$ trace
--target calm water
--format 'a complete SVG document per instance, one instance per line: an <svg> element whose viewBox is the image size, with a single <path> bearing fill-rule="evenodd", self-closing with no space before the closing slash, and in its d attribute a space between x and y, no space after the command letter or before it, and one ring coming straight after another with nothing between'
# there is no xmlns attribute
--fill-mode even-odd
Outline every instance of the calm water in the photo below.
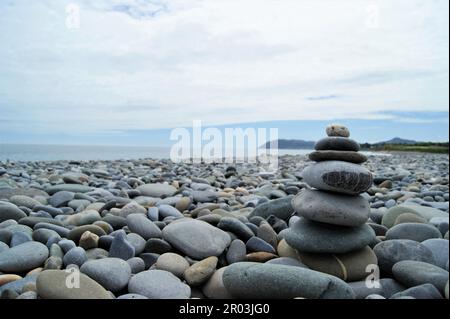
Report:
<svg viewBox="0 0 450 319"><path fill-rule="evenodd" d="M66 145L27 145L5 144L0 144L0 161L5 161L8 159L12 161L42 161L65 160L107 160L134 159L151 158L158 159L169 158L170 152L170 147L142 147L120 146L88 146ZM278 151L279 155L305 155L311 152L311 150L295 150L283 149Z"/></svg>

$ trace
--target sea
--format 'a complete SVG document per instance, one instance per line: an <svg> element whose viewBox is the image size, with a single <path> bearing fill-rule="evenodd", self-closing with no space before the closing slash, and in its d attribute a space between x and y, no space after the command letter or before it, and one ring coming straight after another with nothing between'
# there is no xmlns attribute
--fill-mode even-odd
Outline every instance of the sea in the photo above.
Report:
<svg viewBox="0 0 450 319"><path fill-rule="evenodd" d="M169 159L171 147L132 146L110 146L88 145L45 145L7 144L0 144L0 161L48 161L67 160L72 161L105 160L118 160L141 159L151 158L154 159ZM306 155L313 150L301 149L280 149L278 152L279 156L288 155Z"/></svg>

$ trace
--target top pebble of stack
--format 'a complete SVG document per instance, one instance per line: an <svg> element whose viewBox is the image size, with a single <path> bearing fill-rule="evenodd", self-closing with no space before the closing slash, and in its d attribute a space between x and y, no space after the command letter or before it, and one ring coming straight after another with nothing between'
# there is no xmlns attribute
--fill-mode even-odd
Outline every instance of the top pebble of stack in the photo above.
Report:
<svg viewBox="0 0 450 319"><path fill-rule="evenodd" d="M349 130L345 126L338 124L332 124L326 127L326 133L329 137L333 137L337 136L342 137L349 137L350 135L350 134Z"/></svg>

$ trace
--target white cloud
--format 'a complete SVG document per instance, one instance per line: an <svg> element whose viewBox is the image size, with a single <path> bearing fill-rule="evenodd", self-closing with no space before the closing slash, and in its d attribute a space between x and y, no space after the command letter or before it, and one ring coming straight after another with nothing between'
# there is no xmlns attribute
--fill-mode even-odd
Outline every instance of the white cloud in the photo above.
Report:
<svg viewBox="0 0 450 319"><path fill-rule="evenodd" d="M283 0L206 0L147 1L141 0L64 1L48 0L43 2L17 1L0 4L2 15L0 22L0 108L2 116L12 128L52 129L61 132L77 130L90 131L113 129L145 129L191 125L193 119L199 119L208 124L297 119L367 118L392 118L379 114L386 111L444 111L448 109L448 1L374 0ZM80 29L68 30L65 25L67 3L80 4ZM370 25L378 15L377 29Z"/></svg>

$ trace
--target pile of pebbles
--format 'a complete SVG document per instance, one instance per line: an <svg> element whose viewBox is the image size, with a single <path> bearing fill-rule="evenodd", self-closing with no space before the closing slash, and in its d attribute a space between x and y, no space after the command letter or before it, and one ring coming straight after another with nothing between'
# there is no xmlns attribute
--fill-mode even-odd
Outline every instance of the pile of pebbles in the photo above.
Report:
<svg viewBox="0 0 450 319"><path fill-rule="evenodd" d="M281 156L278 172L261 172L255 164L200 163L194 164L148 159L107 161L0 162L0 297L6 299L58 299L233 298L366 298L371 299L394 298L448 298L448 268L449 176L448 154L361 154L358 144L349 140L347 128L335 125L327 130L329 137L317 143L316 151L308 156ZM378 265L380 272L379 286L367 286L367 265ZM68 279L79 269L79 288L67 287Z"/></svg>

